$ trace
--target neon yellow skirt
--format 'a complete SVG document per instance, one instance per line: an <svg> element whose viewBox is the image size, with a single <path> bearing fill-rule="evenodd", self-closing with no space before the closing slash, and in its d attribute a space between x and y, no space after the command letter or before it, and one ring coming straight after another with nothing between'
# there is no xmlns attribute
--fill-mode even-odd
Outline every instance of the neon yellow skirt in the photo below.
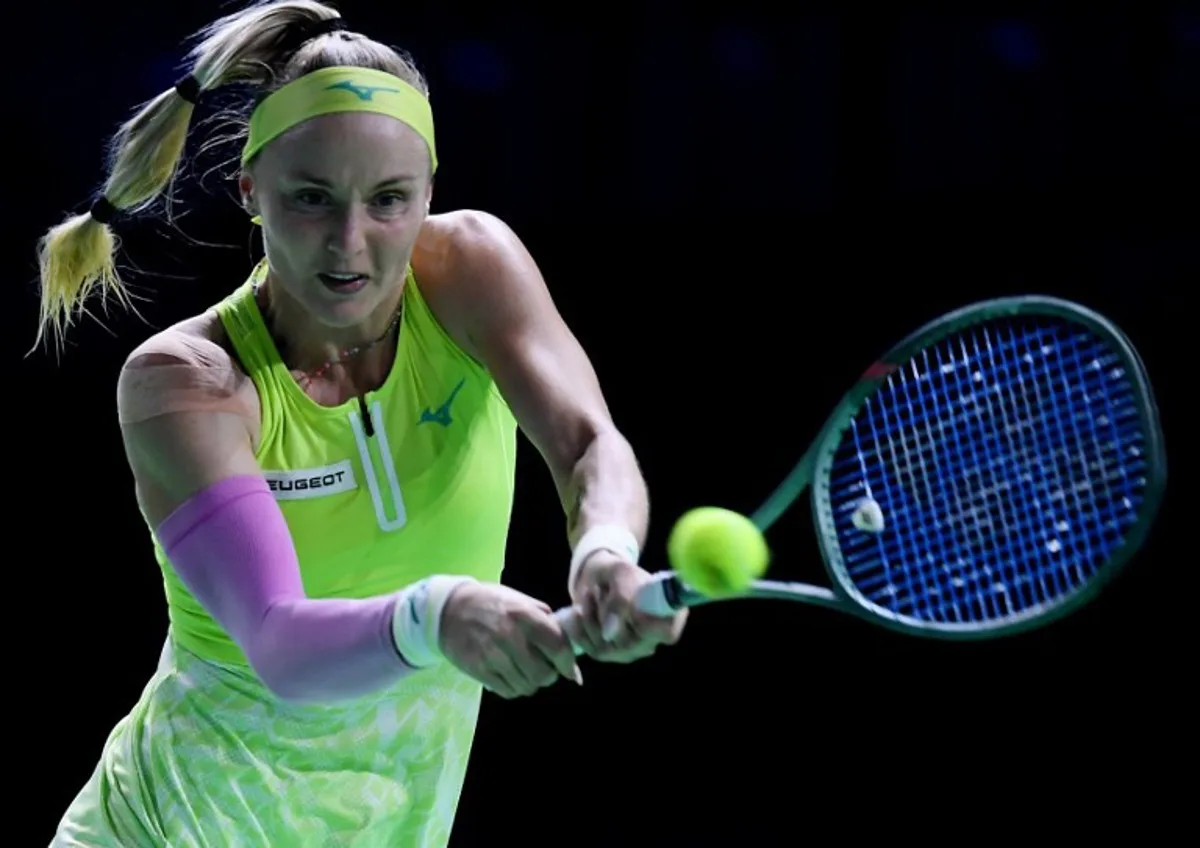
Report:
<svg viewBox="0 0 1200 848"><path fill-rule="evenodd" d="M424 672L370 697L332 706L282 704L245 668L215 665L167 641L159 667L132 711L110 733L94 773L69 807L58 828L51 848L157 846L176 848L351 846L358 848L440 848L447 845L466 770L481 698L480 684L448 666Z"/></svg>

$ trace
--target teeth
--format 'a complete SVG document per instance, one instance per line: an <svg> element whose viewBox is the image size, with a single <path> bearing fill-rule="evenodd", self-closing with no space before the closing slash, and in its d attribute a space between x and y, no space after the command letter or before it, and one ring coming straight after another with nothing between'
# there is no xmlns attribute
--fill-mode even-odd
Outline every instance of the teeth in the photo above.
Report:
<svg viewBox="0 0 1200 848"><path fill-rule="evenodd" d="M326 273L324 276L341 281L352 281L361 279L363 275L359 274L344 274Z"/></svg>

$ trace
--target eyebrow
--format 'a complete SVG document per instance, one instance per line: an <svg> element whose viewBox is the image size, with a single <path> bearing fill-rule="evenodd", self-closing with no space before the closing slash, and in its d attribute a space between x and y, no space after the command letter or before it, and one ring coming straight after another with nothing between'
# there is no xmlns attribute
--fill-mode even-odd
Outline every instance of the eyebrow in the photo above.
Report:
<svg viewBox="0 0 1200 848"><path fill-rule="evenodd" d="M328 180L307 172L299 171L291 175L293 180L312 184L327 188L333 186ZM374 188L377 189L389 186L397 185L414 182L417 178L415 175L407 174L401 174L386 179L378 183Z"/></svg>

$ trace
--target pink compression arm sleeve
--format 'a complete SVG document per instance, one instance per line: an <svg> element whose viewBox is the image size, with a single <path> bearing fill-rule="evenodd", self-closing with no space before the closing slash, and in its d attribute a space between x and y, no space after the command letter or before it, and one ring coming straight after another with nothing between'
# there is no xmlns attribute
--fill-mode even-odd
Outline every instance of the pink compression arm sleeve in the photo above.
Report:
<svg viewBox="0 0 1200 848"><path fill-rule="evenodd" d="M178 575L194 596L237 643L264 684L283 700L308 702L338 700L372 692L412 672L395 647L392 635L392 615L397 600L395 595L360 600L307 599L289 529L265 481L256 475L229 478L201 491L175 510L158 528L158 538Z"/></svg>

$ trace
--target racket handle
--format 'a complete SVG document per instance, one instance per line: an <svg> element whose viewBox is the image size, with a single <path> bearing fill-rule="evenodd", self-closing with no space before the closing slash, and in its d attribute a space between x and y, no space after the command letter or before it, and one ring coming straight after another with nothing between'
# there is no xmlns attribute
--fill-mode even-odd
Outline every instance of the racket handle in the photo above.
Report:
<svg viewBox="0 0 1200 848"><path fill-rule="evenodd" d="M677 596L677 592L669 591L676 583L674 572L664 571L655 575L652 581L642 586L635 598L635 605L638 610L652 616L661 617L669 617L679 608L670 601L672 597ZM564 631L571 640L577 655L581 654L582 650L579 646L581 639L581 632L575 608L569 606L557 610L555 615Z"/></svg>

